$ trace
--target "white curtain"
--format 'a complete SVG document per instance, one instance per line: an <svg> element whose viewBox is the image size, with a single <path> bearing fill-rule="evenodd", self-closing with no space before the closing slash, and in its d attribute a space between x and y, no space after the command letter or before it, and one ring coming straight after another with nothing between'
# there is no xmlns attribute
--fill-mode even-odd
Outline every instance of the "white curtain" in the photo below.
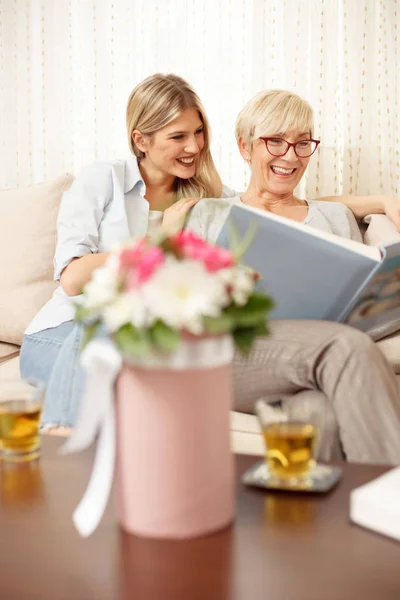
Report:
<svg viewBox="0 0 400 600"><path fill-rule="evenodd" d="M175 72L189 79L205 104L213 130L213 153L224 182L236 189L244 189L249 174L236 148L233 131L236 114L248 99L263 88L288 88L309 99L315 111L315 134L321 141L320 149L313 159L301 192L309 197L346 192L399 194L400 185L399 103L400 87L400 0L4 0L0 0L0 188L29 184L53 177L67 170L75 173L84 165L94 160L128 156L125 126L125 106L130 90L141 80L153 72Z"/></svg>

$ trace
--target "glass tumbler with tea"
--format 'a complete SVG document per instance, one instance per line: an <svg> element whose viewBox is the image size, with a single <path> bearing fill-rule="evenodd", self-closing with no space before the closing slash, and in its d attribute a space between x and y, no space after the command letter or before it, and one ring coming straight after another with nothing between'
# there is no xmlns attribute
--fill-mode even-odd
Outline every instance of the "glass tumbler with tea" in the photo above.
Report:
<svg viewBox="0 0 400 600"><path fill-rule="evenodd" d="M40 440L39 427L44 398L44 386L38 382L19 380L0 380L0 458L4 461L28 461L37 458L40 453Z"/></svg>
<svg viewBox="0 0 400 600"><path fill-rule="evenodd" d="M266 450L266 461L271 477L279 482L283 487L298 486L305 486L310 483L310 469L316 465L314 459L318 435L318 428L312 419L306 421L292 420L280 409L272 407L263 401L258 401L256 407L258 416L261 424Z"/></svg>

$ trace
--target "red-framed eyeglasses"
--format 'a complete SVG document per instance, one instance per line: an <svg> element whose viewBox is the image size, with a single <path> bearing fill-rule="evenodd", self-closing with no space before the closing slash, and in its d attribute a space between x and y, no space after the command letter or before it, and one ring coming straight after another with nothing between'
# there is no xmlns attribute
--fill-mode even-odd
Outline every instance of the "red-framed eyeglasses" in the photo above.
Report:
<svg viewBox="0 0 400 600"><path fill-rule="evenodd" d="M321 141L310 139L305 140L301 140L295 143L291 143L281 138L273 137L260 137L259 139L263 140L269 153L274 156L279 157L286 155L290 148L293 147L295 154L300 158L306 158L311 156L316 150Z"/></svg>

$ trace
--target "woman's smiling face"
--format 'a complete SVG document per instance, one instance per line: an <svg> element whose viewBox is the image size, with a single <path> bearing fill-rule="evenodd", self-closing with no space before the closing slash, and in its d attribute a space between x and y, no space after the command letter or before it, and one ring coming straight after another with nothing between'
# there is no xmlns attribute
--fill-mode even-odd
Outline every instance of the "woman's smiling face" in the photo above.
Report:
<svg viewBox="0 0 400 600"><path fill-rule="evenodd" d="M145 156L143 160L164 175L187 179L195 176L199 158L205 144L204 133L204 127L198 111L194 108L187 108L181 112L179 116L151 136L145 137L143 145L139 148L145 152Z"/></svg>
<svg viewBox="0 0 400 600"><path fill-rule="evenodd" d="M250 163L252 172L250 185L262 192L280 196L287 196L291 195L303 176L308 166L310 158L320 142L313 140L313 111L308 102L296 94L286 90L263 90L249 100L239 113L235 128L235 134L241 154L245 160ZM296 144L296 152L292 145Z"/></svg>
<svg viewBox="0 0 400 600"><path fill-rule="evenodd" d="M309 163L310 157L299 157L296 154L292 145L284 156L274 156L267 148L266 142L263 139L259 138L253 141L251 149L247 149L245 145L239 142L239 147L243 157L249 157L252 174L252 183L256 185L259 190L278 196L292 194L294 190L302 178ZM284 140L290 143L296 143L310 139L310 132L304 132L300 130L293 130L283 133L274 134L268 136L269 140L268 144L270 149L275 153L279 153L280 150L274 150L283 144L277 140Z"/></svg>

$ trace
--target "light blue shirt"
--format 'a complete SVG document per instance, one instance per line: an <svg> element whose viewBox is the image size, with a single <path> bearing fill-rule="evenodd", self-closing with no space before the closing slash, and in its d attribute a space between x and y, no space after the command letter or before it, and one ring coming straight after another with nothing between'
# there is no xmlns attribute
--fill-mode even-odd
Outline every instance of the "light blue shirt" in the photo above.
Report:
<svg viewBox="0 0 400 600"><path fill-rule="evenodd" d="M127 160L97 162L85 168L78 174L69 190L65 192L61 201L57 224L58 237L54 261L54 279L59 280L63 269L74 259L93 253L110 251L115 244L145 236L151 223L153 225L162 220L162 212L149 210L149 202L145 199L146 188L138 167L137 159L133 157ZM70 298L59 285L52 297L33 319L25 333L30 334L59 325L74 318L75 308ZM232 196L236 193L224 187L224 196Z"/></svg>
<svg viewBox="0 0 400 600"><path fill-rule="evenodd" d="M138 167L137 159L134 157L127 160L118 160L107 162L96 162L83 169L76 177L71 187L62 197L57 223L57 244L54 259L54 279L59 280L63 270L72 260L93 253L110 251L114 245L130 238L139 238L146 235L149 218L149 203L144 197L146 189ZM30 334L59 325L74 318L75 308L70 298L59 285L52 297L33 319L25 333Z"/></svg>
<svg viewBox="0 0 400 600"><path fill-rule="evenodd" d="M149 216L149 202L144 198L145 188L138 166L136 157L126 161L118 160L111 162L97 162L83 169L74 181L70 189L65 193L61 201L57 224L58 237L54 261L54 279L59 280L63 270L73 259L93 253L110 251L113 245L131 237L138 238L146 235Z"/></svg>

